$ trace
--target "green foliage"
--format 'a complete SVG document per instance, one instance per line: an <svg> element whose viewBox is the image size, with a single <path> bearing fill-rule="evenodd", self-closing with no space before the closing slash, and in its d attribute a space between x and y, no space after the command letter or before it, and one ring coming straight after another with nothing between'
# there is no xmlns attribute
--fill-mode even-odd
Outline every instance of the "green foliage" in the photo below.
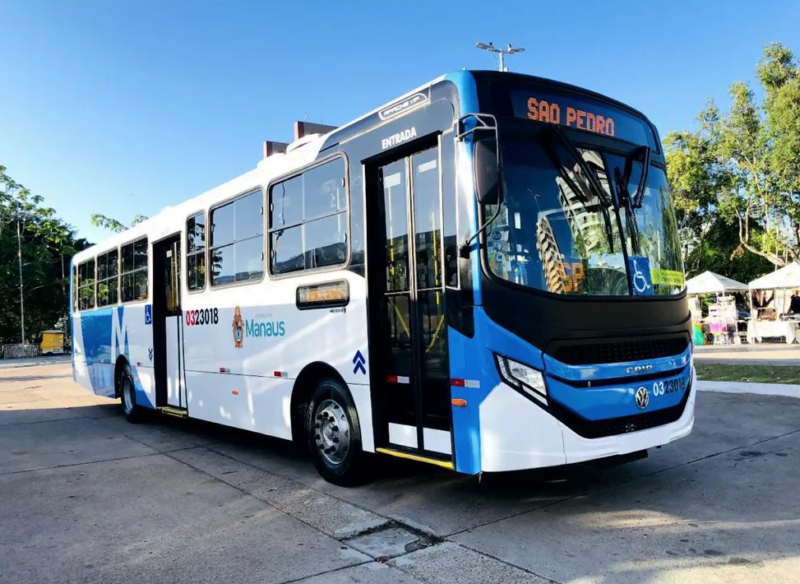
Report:
<svg viewBox="0 0 800 584"><path fill-rule="evenodd" d="M0 165L0 298L4 298L0 310L0 344L20 341L20 310L18 232L21 244L23 287L23 298L25 310L25 327L27 340L34 340L42 330L54 328L58 323L66 323L69 312L69 273L71 256L90 245L83 239L78 239L70 226L57 217L54 209L44 206L42 197L33 194L5 173L6 168Z"/></svg>
<svg viewBox="0 0 800 584"><path fill-rule="evenodd" d="M120 233L128 228L123 224L115 219L107 217L101 214L91 214L90 221L93 226L103 228L116 233Z"/></svg>
<svg viewBox="0 0 800 584"><path fill-rule="evenodd" d="M126 226L119 221L101 214L92 214L90 218L91 224L94 226L103 228L111 231L115 233L120 233L148 219L148 217L140 214L135 215L129 226Z"/></svg>
<svg viewBox="0 0 800 584"><path fill-rule="evenodd" d="M685 263L690 274L709 269L746 282L760 273L800 257L800 115L800 70L790 50L778 43L766 47L756 71L765 96L760 104L747 84L735 81L729 89L731 104L729 110L722 115L712 101L698 115L699 131L671 133L664 141L667 154L669 178L674 190L678 221L685 247Z"/></svg>

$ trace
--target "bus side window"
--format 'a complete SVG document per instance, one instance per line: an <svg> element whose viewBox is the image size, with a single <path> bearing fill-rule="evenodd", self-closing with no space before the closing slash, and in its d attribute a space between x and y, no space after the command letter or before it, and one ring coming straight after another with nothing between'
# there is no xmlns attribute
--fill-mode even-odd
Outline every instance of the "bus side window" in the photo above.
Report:
<svg viewBox="0 0 800 584"><path fill-rule="evenodd" d="M148 299L148 241L146 237L121 247L122 260L121 273L121 302L129 302Z"/></svg>
<svg viewBox="0 0 800 584"><path fill-rule="evenodd" d="M116 249L97 257L97 306L100 307L118 303L118 251Z"/></svg>
<svg viewBox="0 0 800 584"><path fill-rule="evenodd" d="M346 171L344 158L336 158L325 163L312 167L301 174L271 186L269 191L270 217L269 227L270 243L270 272L275 275L340 265L347 261L348 233Z"/></svg>
<svg viewBox="0 0 800 584"><path fill-rule="evenodd" d="M72 296L73 312L77 312L79 309L79 305L78 301L79 297L78 278L78 265L73 265L72 272Z"/></svg>
<svg viewBox="0 0 800 584"><path fill-rule="evenodd" d="M95 308L95 259L90 260L82 263L78 266L78 305L80 310L89 310Z"/></svg>
<svg viewBox="0 0 800 584"><path fill-rule="evenodd" d="M211 229L210 238L211 287L253 280L260 280L264 272L263 217L263 191L259 189L241 196L222 206L212 209L210 217Z"/></svg>
<svg viewBox="0 0 800 584"><path fill-rule="evenodd" d="M205 244L206 240L205 221L205 212L200 212L191 217L187 221L186 235L187 241L186 249L187 257L187 288L191 291L199 291L205 288L206 271L205 266Z"/></svg>

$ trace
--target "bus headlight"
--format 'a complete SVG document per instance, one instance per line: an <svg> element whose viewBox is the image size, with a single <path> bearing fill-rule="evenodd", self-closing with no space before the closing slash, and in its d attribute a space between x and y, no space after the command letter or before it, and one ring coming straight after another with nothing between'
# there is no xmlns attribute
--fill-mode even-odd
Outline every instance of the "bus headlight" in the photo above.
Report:
<svg viewBox="0 0 800 584"><path fill-rule="evenodd" d="M531 397L541 402L546 403L547 392L544 378L541 372L531 367L526 365L499 355L495 355L498 368L501 378L509 385Z"/></svg>

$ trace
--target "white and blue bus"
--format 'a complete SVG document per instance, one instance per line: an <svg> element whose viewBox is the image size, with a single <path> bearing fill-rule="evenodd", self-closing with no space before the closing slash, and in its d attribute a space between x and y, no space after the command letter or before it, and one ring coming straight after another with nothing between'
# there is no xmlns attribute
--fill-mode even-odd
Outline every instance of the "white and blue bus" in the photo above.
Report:
<svg viewBox="0 0 800 584"><path fill-rule="evenodd" d="M695 387L681 251L663 151L656 129L641 113L601 95L545 79L509 73L458 71L435 80L342 127L315 129L296 122L293 144L265 143L265 156L254 169L77 254L73 263L74 380L98 395L121 398L124 414L133 422L149 410L216 423L307 444L319 473L329 481L349 485L365 477L366 452L404 457L471 474L561 465L609 457L632 457L690 434L694 420Z"/></svg>

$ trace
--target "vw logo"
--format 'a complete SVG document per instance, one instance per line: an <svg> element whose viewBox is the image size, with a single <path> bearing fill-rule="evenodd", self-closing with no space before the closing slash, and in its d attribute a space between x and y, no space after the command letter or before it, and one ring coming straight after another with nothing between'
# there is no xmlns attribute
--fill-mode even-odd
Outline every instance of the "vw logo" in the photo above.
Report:
<svg viewBox="0 0 800 584"><path fill-rule="evenodd" d="M647 388L642 386L637 391L635 395L636 406L640 409L644 409L648 406L649 402L649 393Z"/></svg>

